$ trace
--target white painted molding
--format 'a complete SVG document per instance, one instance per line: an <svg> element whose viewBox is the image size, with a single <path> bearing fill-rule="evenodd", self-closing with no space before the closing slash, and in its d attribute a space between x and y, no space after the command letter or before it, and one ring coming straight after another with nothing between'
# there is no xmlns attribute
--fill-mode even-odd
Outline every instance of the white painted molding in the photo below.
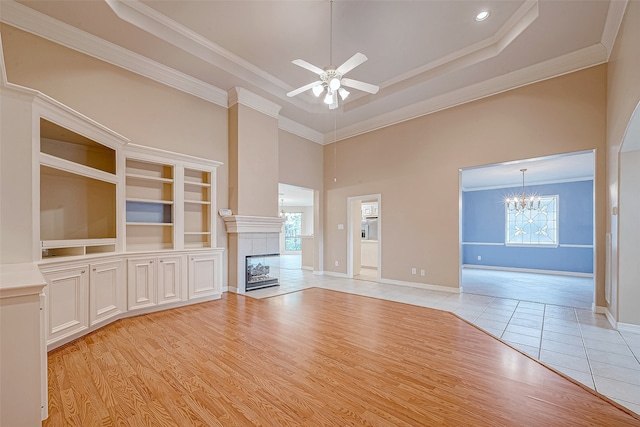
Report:
<svg viewBox="0 0 640 427"><path fill-rule="evenodd" d="M458 287L452 287L437 285L428 284L413 282L402 281L390 279L381 278L379 281L380 283L396 285L408 287L424 289L428 290L458 294L461 292L462 288Z"/></svg>
<svg viewBox="0 0 640 427"><path fill-rule="evenodd" d="M314 272L314 274L326 276L342 278L348 278L348 275L345 273L336 272L328 271L321 271L317 272Z"/></svg>
<svg viewBox="0 0 640 427"><path fill-rule="evenodd" d="M220 167L223 163L218 161L206 159L185 154L179 153L157 148L144 146L138 144L130 143L125 146L125 156L130 157L140 156L146 159L152 159L163 162L175 163L179 161L187 164L187 166L192 165L214 167Z"/></svg>
<svg viewBox="0 0 640 427"><path fill-rule="evenodd" d="M8 82L6 72L6 67L5 65L3 49L1 33L0 35L0 85L5 86Z"/></svg>
<svg viewBox="0 0 640 427"><path fill-rule="evenodd" d="M617 329L623 331L631 332L636 334L640 334L640 325L618 322L617 325Z"/></svg>
<svg viewBox="0 0 640 427"><path fill-rule="evenodd" d="M0 16L0 21L77 51L148 78L223 107L227 107L227 96L226 92L216 87L114 44L22 5L12 0L2 0L2 12Z"/></svg>
<svg viewBox="0 0 640 427"><path fill-rule="evenodd" d="M491 266L470 264L463 264L461 268L474 269L491 270L513 272L556 275L576 277L593 278L593 273L570 272L566 271L544 270L538 269L516 268L495 266Z"/></svg>
<svg viewBox="0 0 640 427"><path fill-rule="evenodd" d="M30 295L36 295L40 294L46 285L46 282L36 263L20 263L18 264L2 264L0 270L0 299L20 297Z"/></svg>
<svg viewBox="0 0 640 427"><path fill-rule="evenodd" d="M619 29L622 22L627 5L628 0L615 0L609 2L609 7L605 24L601 38L601 42L607 51L607 61L608 61L612 52Z"/></svg>
<svg viewBox="0 0 640 427"><path fill-rule="evenodd" d="M226 227L227 233L280 233L285 219L278 217L243 216L237 215L231 215L233 216L223 217Z"/></svg>
<svg viewBox="0 0 640 427"><path fill-rule="evenodd" d="M598 44L534 65L434 97L358 123L338 130L336 140L341 140L359 135L460 105L517 88L601 64L606 62L606 49L602 44ZM333 141L333 132L329 132L324 134L327 141Z"/></svg>
<svg viewBox="0 0 640 427"><path fill-rule="evenodd" d="M579 177L563 179L556 180L542 181L537 181L527 182L527 186L534 185L545 185L566 183L588 181L593 181L595 177L591 176L586 176L584 177ZM506 184L502 185L468 188L462 187L462 192L468 192L488 190L507 188L521 188L521 185L515 184Z"/></svg>
<svg viewBox="0 0 640 427"><path fill-rule="evenodd" d="M228 91L228 107L231 107L236 104L241 104L249 107L255 110L277 119L279 118L279 112L282 107L281 106L262 97L246 89L239 87L234 87Z"/></svg>
<svg viewBox="0 0 640 427"><path fill-rule="evenodd" d="M618 329L619 325L616 321L614 317L609 310L608 307L595 306L595 308L594 312L598 314L604 314L607 319L612 327L614 329Z"/></svg>
<svg viewBox="0 0 640 427"><path fill-rule="evenodd" d="M461 242L462 245L472 245L491 246L505 246L505 243L501 242L502 243L483 242Z"/></svg>
<svg viewBox="0 0 640 427"><path fill-rule="evenodd" d="M325 139L323 134L308 127L283 116L279 116L279 120L278 125L281 130L288 132L306 139L319 144L324 145L325 143Z"/></svg>

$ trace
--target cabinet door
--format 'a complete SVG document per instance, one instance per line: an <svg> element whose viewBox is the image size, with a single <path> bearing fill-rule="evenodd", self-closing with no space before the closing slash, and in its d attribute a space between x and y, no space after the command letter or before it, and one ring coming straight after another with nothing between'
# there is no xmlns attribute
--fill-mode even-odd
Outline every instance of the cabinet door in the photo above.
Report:
<svg viewBox="0 0 640 427"><path fill-rule="evenodd" d="M88 265L74 267L43 273L47 282L45 289L46 313L45 323L46 327L46 342L50 344L68 336L89 328L88 309L88 288L89 282Z"/></svg>
<svg viewBox="0 0 640 427"><path fill-rule="evenodd" d="M130 310L153 306L156 304L156 258L134 258L128 260L128 278L127 282L128 288L128 309Z"/></svg>
<svg viewBox="0 0 640 427"><path fill-rule="evenodd" d="M219 277L220 261L220 254L202 254L200 255L193 255L189 256L189 299L214 295L221 294L221 285Z"/></svg>
<svg viewBox="0 0 640 427"><path fill-rule="evenodd" d="M182 257L178 256L171 257L162 257L158 258L158 270L157 287L158 293L157 298L158 304L164 304L179 301L182 299L182 287L183 283L182 278Z"/></svg>
<svg viewBox="0 0 640 427"><path fill-rule="evenodd" d="M89 300L89 310L90 326L94 325L119 314L126 311L126 300L124 272L122 261L113 261L109 262L90 264Z"/></svg>

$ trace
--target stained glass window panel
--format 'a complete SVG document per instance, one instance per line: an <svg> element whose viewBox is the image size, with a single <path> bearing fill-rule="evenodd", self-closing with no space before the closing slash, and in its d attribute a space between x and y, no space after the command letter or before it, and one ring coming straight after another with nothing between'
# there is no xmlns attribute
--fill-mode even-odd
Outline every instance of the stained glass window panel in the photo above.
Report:
<svg viewBox="0 0 640 427"><path fill-rule="evenodd" d="M540 207L532 209L527 208L521 209L514 208L512 204L509 206L505 206L506 214L506 245L558 245L558 196L542 196L540 202Z"/></svg>

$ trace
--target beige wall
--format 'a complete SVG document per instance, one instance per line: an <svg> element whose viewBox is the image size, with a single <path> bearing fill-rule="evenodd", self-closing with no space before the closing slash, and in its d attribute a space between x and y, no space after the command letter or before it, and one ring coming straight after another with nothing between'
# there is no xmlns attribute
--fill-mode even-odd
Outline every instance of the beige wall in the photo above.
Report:
<svg viewBox="0 0 640 427"><path fill-rule="evenodd" d="M619 174L628 173L619 169L619 153L628 124L634 110L640 101L640 51L637 44L640 39L640 2L631 1L628 5L608 65L607 102L608 190L608 220L607 229L611 234L611 279L612 297L609 310L615 319L622 322L631 322L630 318L623 316L622 307L618 307L618 301L622 302L623 293L618 294L618 288L626 285L618 280L618 266L621 271L625 268L625 260L634 254L621 254L619 242L623 231L627 227L631 232L638 227L636 219L625 216L622 212L619 217L612 215L612 208L624 204L620 194ZM634 303L626 300L626 309L627 313L640 312L640 304L636 298ZM627 286L637 286L638 279L636 275L635 284L631 282ZM633 322L640 325L640 320L636 316ZM640 184L636 184L635 191L640 192ZM634 280L632 274L626 274L627 278ZM621 273L621 280L625 275L625 271ZM637 244L635 251L637 264ZM626 246L627 251L634 246ZM633 269L634 265L627 265Z"/></svg>
<svg viewBox="0 0 640 427"><path fill-rule="evenodd" d="M280 129L279 134L279 182L304 188L321 190L323 183L323 146Z"/></svg>
<svg viewBox="0 0 640 427"><path fill-rule="evenodd" d="M230 157L234 163L230 181L230 207L236 215L240 215L274 217L278 215L278 129L277 119L264 114L242 104L236 104L230 108L229 119L230 137L229 141Z"/></svg>
<svg viewBox="0 0 640 427"><path fill-rule="evenodd" d="M217 205L225 208L228 204L228 128L227 109L216 105L38 37L3 24L0 28L8 78L9 82L35 89L61 102L130 139L132 143L173 151L223 162L217 171ZM226 235L223 222L218 219L217 230L217 242L220 247L226 246Z"/></svg>
<svg viewBox="0 0 640 427"><path fill-rule="evenodd" d="M324 156L326 210L325 227L325 270L346 273L347 242L347 197L381 193L382 249L382 278L458 288L459 262L459 169L468 167L591 149L596 149L596 222L598 253L597 269L598 305L603 303L605 213L604 209L605 183L606 66L598 66L589 69L524 87L338 142L335 159L333 144L325 147ZM426 277L411 275L411 267L426 269ZM334 182L334 160L336 164L336 182ZM343 230L338 229L338 224L346 224ZM339 261L339 267L334 267L334 261Z"/></svg>

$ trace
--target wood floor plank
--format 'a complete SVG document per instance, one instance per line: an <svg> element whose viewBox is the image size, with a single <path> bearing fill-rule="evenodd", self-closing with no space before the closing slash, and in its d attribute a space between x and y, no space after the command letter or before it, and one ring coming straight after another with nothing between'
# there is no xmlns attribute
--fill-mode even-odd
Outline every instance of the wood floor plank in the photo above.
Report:
<svg viewBox="0 0 640 427"><path fill-rule="evenodd" d="M44 426L74 425L163 426L471 426L640 426L640 420L619 406L548 369L448 312L315 288L263 300L227 293L219 300L121 320L49 353L49 417Z"/></svg>

